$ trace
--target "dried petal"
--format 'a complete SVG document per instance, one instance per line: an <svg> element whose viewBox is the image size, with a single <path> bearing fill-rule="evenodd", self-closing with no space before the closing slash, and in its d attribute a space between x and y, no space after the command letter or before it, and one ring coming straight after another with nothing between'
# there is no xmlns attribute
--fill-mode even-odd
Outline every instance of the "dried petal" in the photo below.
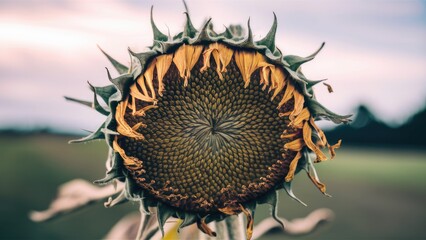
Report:
<svg viewBox="0 0 426 240"><path fill-rule="evenodd" d="M163 79L169 68L171 64L173 59L173 55L171 54L167 54L159 56L155 59L157 60L156 65L157 74L158 82L158 92L161 97L164 90Z"/></svg>
<svg viewBox="0 0 426 240"><path fill-rule="evenodd" d="M312 130L310 126L309 122L306 121L303 126L303 138L305 143L308 147L310 149L315 153L317 157L316 161L322 161L327 160L327 158L323 152L312 142Z"/></svg>
<svg viewBox="0 0 426 240"><path fill-rule="evenodd" d="M253 233L254 219L252 215L249 210L245 208L240 204L241 211L245 214L247 220L246 235L247 240L250 240L252 236Z"/></svg>
<svg viewBox="0 0 426 240"><path fill-rule="evenodd" d="M144 136L141 134L132 129L125 120L124 117L128 102L128 97L125 101L121 102L117 105L115 117L117 122L117 132L118 132L123 135L126 136L137 139L138 140L143 140Z"/></svg>
<svg viewBox="0 0 426 240"><path fill-rule="evenodd" d="M251 76L254 71L261 66L260 63L262 62L266 62L263 56L257 52L237 51L235 51L234 57L237 65L240 71L242 76L245 83L245 87L249 86Z"/></svg>
<svg viewBox="0 0 426 240"><path fill-rule="evenodd" d="M175 53L173 59L173 61L178 69L181 77L184 78L184 86L187 86L189 77L190 77L191 73L190 73L192 69L198 60L200 56L203 49L203 45L189 45L183 44Z"/></svg>
<svg viewBox="0 0 426 240"><path fill-rule="evenodd" d="M295 173L296 167L297 169L297 164L299 160L302 156L302 153L299 151L291 162L290 164L288 173L285 179L286 182L290 182L293 178Z"/></svg>
<svg viewBox="0 0 426 240"><path fill-rule="evenodd" d="M329 148L330 156L331 154L331 158L332 160L335 156L336 155L335 150L336 149L340 148L342 140L340 138L337 143L333 145L328 147Z"/></svg>
<svg viewBox="0 0 426 240"><path fill-rule="evenodd" d="M278 106L278 108L281 108L286 102L290 100L293 95L295 91L294 85L290 83L288 83L284 94L283 93L283 97Z"/></svg>
<svg viewBox="0 0 426 240"><path fill-rule="evenodd" d="M297 138L299 139L294 140L291 142L287 143L284 145L284 149L287 149L293 151L301 151L301 150L305 144L302 138Z"/></svg>
<svg viewBox="0 0 426 240"><path fill-rule="evenodd" d="M327 88L329 93L332 93L333 91L333 90L332 86L326 83L323 83L323 86L324 84Z"/></svg>
<svg viewBox="0 0 426 240"><path fill-rule="evenodd" d="M216 237L216 233L211 230L205 222L206 217L204 217L202 218L197 221L197 225L200 230L208 235L212 237Z"/></svg>
<svg viewBox="0 0 426 240"><path fill-rule="evenodd" d="M294 91L293 93L294 99L294 108L292 112L289 117L291 119L289 120L294 120L294 118L298 115L299 115L303 108L304 104L304 96L300 93L298 91Z"/></svg>

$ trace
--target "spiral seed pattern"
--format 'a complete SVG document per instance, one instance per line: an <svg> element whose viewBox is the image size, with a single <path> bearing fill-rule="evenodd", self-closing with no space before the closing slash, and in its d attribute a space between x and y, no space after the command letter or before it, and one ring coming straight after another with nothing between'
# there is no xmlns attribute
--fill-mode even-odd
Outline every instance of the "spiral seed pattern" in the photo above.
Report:
<svg viewBox="0 0 426 240"><path fill-rule="evenodd" d="M254 73L250 84L246 89L238 68L233 60L227 67L227 72L224 73L224 80L220 80L213 67L201 73L202 61L200 60L192 70L189 85L185 88L175 66L171 66L164 79L165 90L162 97L158 99L157 108L147 111L145 116L133 117L130 111L126 112L125 119L132 126L141 121L147 126L138 130L147 140L139 141L125 137L119 139L119 143L128 156L136 157L143 162L143 173L134 177L139 184L157 198L173 206L194 211L213 212L233 201L247 201L260 196L272 188L277 182L282 181L288 169L288 164L292 157L288 155L287 162L283 157L287 154L283 147L290 139L281 139L280 136L286 128L289 120L285 117L279 117L277 107L280 96L271 101L272 94L260 87L258 71ZM138 108L145 107L144 103L137 101ZM290 108L291 104L285 104L284 108Z"/></svg>

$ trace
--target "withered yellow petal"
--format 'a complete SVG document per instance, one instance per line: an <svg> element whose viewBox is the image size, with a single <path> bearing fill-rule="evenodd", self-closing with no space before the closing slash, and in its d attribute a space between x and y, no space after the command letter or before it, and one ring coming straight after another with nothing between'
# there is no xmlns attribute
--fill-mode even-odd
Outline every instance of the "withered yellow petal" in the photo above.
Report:
<svg viewBox="0 0 426 240"><path fill-rule="evenodd" d="M340 147L342 142L341 138L337 143L328 147L329 148L330 156L331 154L331 159L333 159L334 158L336 154L335 149L341 148Z"/></svg>
<svg viewBox="0 0 426 240"><path fill-rule="evenodd" d="M181 78L185 78L186 74L186 70L187 66L185 54L186 54L186 49L185 51L186 45L187 44L183 44L174 54L173 58L173 62L176 66L179 72Z"/></svg>
<svg viewBox="0 0 426 240"><path fill-rule="evenodd" d="M146 111L153 108L157 108L159 106L155 105L149 105L139 110L134 113L135 116L145 116Z"/></svg>
<svg viewBox="0 0 426 240"><path fill-rule="evenodd" d="M303 109L299 115L297 115L297 117L291 121L289 125L299 129L303 127L303 123L309 119L310 117L310 113L308 109L309 108L303 108Z"/></svg>
<svg viewBox="0 0 426 240"><path fill-rule="evenodd" d="M300 151L303 147L304 145L305 147L305 144L302 138L298 138L298 139L292 141L285 144L284 147L286 149L293 151Z"/></svg>
<svg viewBox="0 0 426 240"><path fill-rule="evenodd" d="M327 158L323 152L313 143L312 138L312 130L308 121L307 120L304 124L303 129L303 139L308 148L312 150L316 155L317 157L317 161L322 161L327 160Z"/></svg>
<svg viewBox="0 0 426 240"><path fill-rule="evenodd" d="M158 83L158 93L161 97L164 90L163 79L169 68L171 64L173 59L173 55L171 54L167 54L159 56L156 59L156 68Z"/></svg>
<svg viewBox="0 0 426 240"><path fill-rule="evenodd" d="M279 113L279 117L289 116L291 113L291 111L283 113Z"/></svg>
<svg viewBox="0 0 426 240"><path fill-rule="evenodd" d="M187 86L189 77L190 77L190 72L198 60L200 56L203 49L203 45L189 45L183 44L175 53L173 59L173 61L178 69L181 77L184 78L184 86Z"/></svg>
<svg viewBox="0 0 426 240"><path fill-rule="evenodd" d="M229 204L222 208L218 208L219 211L228 215L236 215L240 213L241 211L241 206L237 204L232 203L230 204Z"/></svg>
<svg viewBox="0 0 426 240"><path fill-rule="evenodd" d="M209 45L208 49L206 49L203 53L203 61L204 65L203 66L200 70L202 72L210 68L210 60L212 54L216 65L216 71L220 79L223 80L223 76L220 69L220 66L221 64L218 49L218 43L214 43Z"/></svg>
<svg viewBox="0 0 426 240"><path fill-rule="evenodd" d="M150 102L154 102L154 99L148 96L149 95L144 95L144 94L140 92L137 86L137 84L140 85L139 83L134 83L130 88L130 95L133 97L143 101ZM134 104L134 101L133 102Z"/></svg>
<svg viewBox="0 0 426 240"><path fill-rule="evenodd" d="M146 124L145 124L141 122L140 122L136 124L132 127L132 130L136 131L141 127L146 127Z"/></svg>
<svg viewBox="0 0 426 240"><path fill-rule="evenodd" d="M210 229L208 225L207 225L205 221L206 219L206 217L202 217L204 218L198 219L197 224L198 228L204 233L212 237L216 237L216 233Z"/></svg>
<svg viewBox="0 0 426 240"><path fill-rule="evenodd" d="M293 120L297 115L299 115L303 108L304 102L304 96L297 91L295 91L293 92L294 102L294 108L292 112L289 117L291 119L289 120Z"/></svg>
<svg viewBox="0 0 426 240"><path fill-rule="evenodd" d="M279 92L281 92L284 87L286 83L286 76L283 70L284 69L282 69L278 67L271 67L271 84L273 89L275 89L274 93L272 97L272 100L277 96Z"/></svg>
<svg viewBox="0 0 426 240"><path fill-rule="evenodd" d="M113 149L117 152L119 153L123 160L123 164L129 168L129 169L136 170L140 169L142 166L142 162L136 158L135 157L127 156L127 155L124 150L124 149L121 148L117 142L117 137L116 137L113 142Z"/></svg>
<svg viewBox="0 0 426 240"><path fill-rule="evenodd" d="M298 135L296 134L298 133L291 133L289 134L283 134L279 137L282 139L287 139L292 138Z"/></svg>
<svg viewBox="0 0 426 240"><path fill-rule="evenodd" d="M321 192L325 194L326 190L326 185L322 183L308 172L307 173L308 175L311 180L317 187Z"/></svg>
<svg viewBox="0 0 426 240"><path fill-rule="evenodd" d="M142 73L137 79L136 81L139 86L141 87L143 95L144 95L148 97L149 97L149 96L146 85L144 76L143 75Z"/></svg>
<svg viewBox="0 0 426 240"><path fill-rule="evenodd" d="M229 64L232 58L233 54L233 50L229 48L222 44L218 44L219 60L220 58L221 66L221 72L225 72L227 71L226 68Z"/></svg>
<svg viewBox="0 0 426 240"><path fill-rule="evenodd" d="M145 71L144 75L145 81L147 84L149 88L151 93L151 97L154 99L156 99L156 97L155 90L153 85L154 71L156 63L156 59L150 64L149 65Z"/></svg>
<svg viewBox="0 0 426 240"><path fill-rule="evenodd" d="M135 97L130 95L129 97L131 97L132 101L132 103L128 103L127 107L128 107L132 110L132 114L134 115L136 111Z"/></svg>
<svg viewBox="0 0 426 240"><path fill-rule="evenodd" d="M300 150L296 155L291 162L289 166L289 170L285 178L286 183L287 182L290 182L294 177L295 171L297 167L297 164L299 160L302 156L302 154Z"/></svg>
<svg viewBox="0 0 426 240"><path fill-rule="evenodd" d="M262 90L265 90L268 85L269 85L270 75L271 71L269 66L263 66L261 69L260 80L260 84L263 84Z"/></svg>
<svg viewBox="0 0 426 240"><path fill-rule="evenodd" d="M311 117L309 120L310 123L313 128L315 129L319 136L321 141L321 147L323 147L329 144L328 143L328 142L326 137L324 133L316 124L314 120L315 119Z"/></svg>
<svg viewBox="0 0 426 240"><path fill-rule="evenodd" d="M203 53L203 62L204 64L200 71L204 71L208 68L210 67L210 59L212 54L216 65L216 71L220 79L223 80L223 75L221 73L226 72L226 68L227 66L230 62L232 58L233 54L233 50L229 48L222 44L220 44L216 42L209 45L208 49L206 49Z"/></svg>
<svg viewBox="0 0 426 240"><path fill-rule="evenodd" d="M240 51L236 51L234 55L235 60L238 67L245 83L245 87L247 87L248 86L250 82L250 78L252 74L256 69L260 67L260 62L266 62L261 54L254 52Z"/></svg>
<svg viewBox="0 0 426 240"><path fill-rule="evenodd" d="M121 134L122 135L134 138L138 140L143 140L144 136L138 132L137 132L131 128L125 120L124 117L128 102L128 97L125 101L121 102L117 105L116 111L115 118L117 122L117 132Z"/></svg>
<svg viewBox="0 0 426 240"><path fill-rule="evenodd" d="M288 83L285 91L283 95L283 97L278 106L278 108L281 108L286 102L290 100L293 95L293 94L295 90L294 85L290 83Z"/></svg>
<svg viewBox="0 0 426 240"><path fill-rule="evenodd" d="M247 240L250 240L252 236L253 233L254 219L252 215L249 210L244 207L240 204L239 203L242 212L243 212L246 217L247 226L246 229L246 236Z"/></svg>

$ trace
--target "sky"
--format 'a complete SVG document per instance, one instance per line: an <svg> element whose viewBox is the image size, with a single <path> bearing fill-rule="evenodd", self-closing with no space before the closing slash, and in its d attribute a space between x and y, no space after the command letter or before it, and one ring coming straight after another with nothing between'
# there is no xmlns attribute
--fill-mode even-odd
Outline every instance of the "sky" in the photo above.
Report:
<svg viewBox="0 0 426 240"><path fill-rule="evenodd" d="M259 39L268 32L273 20L273 11L277 15L278 25L276 45L286 54L306 56L312 53L325 41L325 47L317 58L303 66L303 72L310 79L328 79L327 83L333 86L334 92L329 94L326 87L320 84L315 89L318 100L332 110L341 114L351 114L360 103L367 104L380 119L392 124L399 124L426 105L426 2L413 0L343 0L339 1L293 0L280 1L264 0L216 0L206 1L186 0L195 27L200 27L208 17L212 17L216 32L221 32L228 24L241 24L245 26L249 17L255 39ZM149 9L153 5L156 24L164 32L173 34L182 31L185 20L183 13L185 9L181 0L94 0L90 1L76 0L0 0L0 128L11 127L31 128L36 127L48 127L70 131L94 130L105 120L103 116L88 108L64 100L63 96L92 100L92 94L87 85L87 80L96 86L110 85L104 67L113 68L98 49L97 45L124 64L129 62L128 47L135 52L143 51L152 44Z"/></svg>

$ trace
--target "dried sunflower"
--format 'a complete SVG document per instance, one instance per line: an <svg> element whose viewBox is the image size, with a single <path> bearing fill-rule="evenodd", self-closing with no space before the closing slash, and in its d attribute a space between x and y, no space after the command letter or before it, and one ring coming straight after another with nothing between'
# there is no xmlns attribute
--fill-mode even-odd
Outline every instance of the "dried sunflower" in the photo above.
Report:
<svg viewBox="0 0 426 240"><path fill-rule="evenodd" d="M127 200L139 201L143 214L150 214L150 207L156 208L160 230L168 218L175 217L183 220L179 229L197 222L199 230L212 236L216 235L206 224L212 221L220 221L231 215L242 213L247 217L247 239L251 238L255 208L257 204L271 204L273 218L280 221L276 215L277 191L282 189L299 202L292 192L291 183L295 174L303 168L315 185L325 194L326 187L318 178L313 163L326 160L327 156L320 150L327 147L332 159L341 142L330 146L323 132L315 123L315 119L326 118L336 123L349 122L348 116L337 115L328 110L315 100L312 87L321 81L310 81L301 73L301 65L313 59L323 46L308 57L285 55L275 46L276 16L268 34L261 40L254 42L249 20L247 37L240 36L238 28L230 28L219 34L214 31L209 18L200 30L195 29L187 12L184 30L175 36L168 36L160 32L153 21L151 8L151 21L155 43L146 52L135 53L130 50L131 64L128 68L103 52L121 76L114 78L107 72L112 85L101 87L90 86L94 93L94 102L88 102L67 98L90 106L108 117L101 127L87 137L71 142L83 142L104 138L111 149L107 162L108 170L105 178L96 182L104 185L115 180L125 182L125 188L118 198L110 201L109 206ZM98 102L98 97L108 104L104 107ZM317 156L314 160L309 156L312 152Z"/></svg>

